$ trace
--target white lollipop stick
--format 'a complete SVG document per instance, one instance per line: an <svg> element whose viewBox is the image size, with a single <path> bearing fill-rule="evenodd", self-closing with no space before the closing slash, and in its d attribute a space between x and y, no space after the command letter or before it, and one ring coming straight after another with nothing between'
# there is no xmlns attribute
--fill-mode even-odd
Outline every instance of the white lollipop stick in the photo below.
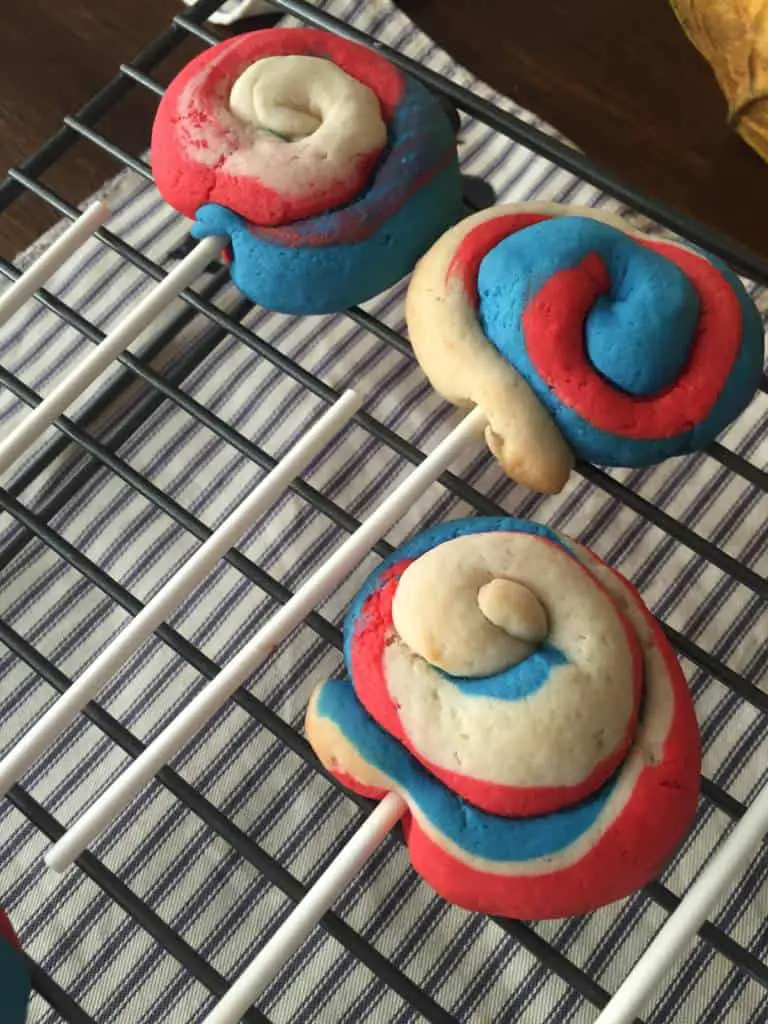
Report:
<svg viewBox="0 0 768 1024"><path fill-rule="evenodd" d="M725 894L734 886L754 855L768 831L768 785L766 785L701 872L677 908L670 916L598 1018L597 1024L627 1024L633 1020L667 973L672 969L687 945Z"/></svg>
<svg viewBox="0 0 768 1024"><path fill-rule="evenodd" d="M404 813L406 806L399 794L390 792L379 804L258 954L244 972L205 1019L203 1024L237 1024L282 967L295 952L350 883Z"/></svg>
<svg viewBox="0 0 768 1024"><path fill-rule="evenodd" d="M73 253L77 251L94 232L106 222L112 212L105 203L98 201L90 206L52 243L48 249L25 270L21 275L0 297L0 325L7 321L49 278Z"/></svg>
<svg viewBox="0 0 768 1024"><path fill-rule="evenodd" d="M328 596L359 563L372 547L453 461L471 440L476 440L485 426L485 416L479 408L472 411L313 575L272 617L245 646L107 789L47 853L44 860L54 871L61 872L118 816L153 777L191 740L238 688L271 654L282 641L303 621L307 614Z"/></svg>
<svg viewBox="0 0 768 1024"><path fill-rule="evenodd" d="M270 12L274 9L274 5L263 0L226 0L219 9L208 16L207 20L214 24L230 26L240 19ZM197 0L183 0L186 7L193 7Z"/></svg>
<svg viewBox="0 0 768 1024"><path fill-rule="evenodd" d="M72 402L78 398L99 376L135 339L180 292L195 280L226 243L225 239L214 236L202 241L144 298L136 305L86 358L32 411L0 443L0 479L8 470Z"/></svg>
<svg viewBox="0 0 768 1024"><path fill-rule="evenodd" d="M295 446L195 552L178 572L168 580L143 609L20 740L0 762L0 795L4 794L42 754L156 628L169 617L204 579L222 556L233 547L258 516L276 501L310 462L354 415L361 405L360 397L353 391L347 391L307 432Z"/></svg>

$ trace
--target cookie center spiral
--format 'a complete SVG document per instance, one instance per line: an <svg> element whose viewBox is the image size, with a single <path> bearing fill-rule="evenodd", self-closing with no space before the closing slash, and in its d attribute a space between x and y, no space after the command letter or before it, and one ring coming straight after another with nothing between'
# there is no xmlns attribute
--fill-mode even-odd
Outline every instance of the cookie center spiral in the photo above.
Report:
<svg viewBox="0 0 768 1024"><path fill-rule="evenodd" d="M497 575L480 559L473 564L466 560L460 548L441 547L428 552L408 566L401 577L393 603L393 623L399 635L411 651L453 676L486 677L522 662L547 638L549 630L547 613L541 601L529 586L510 577Z"/></svg>
<svg viewBox="0 0 768 1024"><path fill-rule="evenodd" d="M481 587L477 595L478 606L485 617L494 625L501 629L511 637L533 645L538 645L546 638L548 631L546 610L534 593L528 588L514 580L503 578L496 578Z"/></svg>
<svg viewBox="0 0 768 1024"><path fill-rule="evenodd" d="M329 60L311 56L291 55L262 58L248 66L235 81L229 94L229 108L238 120L256 132L266 132L289 144L312 138L329 159L342 165L343 161L385 145L387 133L377 98L372 91Z"/></svg>
<svg viewBox="0 0 768 1024"><path fill-rule="evenodd" d="M485 335L528 378L541 346L561 346L564 361L576 340L594 369L621 392L640 398L656 395L674 383L686 363L696 339L701 305L698 293L675 263L618 229L587 217L555 217L511 234L485 254L478 272L479 314Z"/></svg>

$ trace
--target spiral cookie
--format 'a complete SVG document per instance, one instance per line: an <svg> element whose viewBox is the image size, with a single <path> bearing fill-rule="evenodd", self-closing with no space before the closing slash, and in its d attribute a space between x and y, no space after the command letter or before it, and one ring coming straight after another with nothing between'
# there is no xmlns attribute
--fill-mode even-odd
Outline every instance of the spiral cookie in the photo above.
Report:
<svg viewBox="0 0 768 1024"><path fill-rule="evenodd" d="M488 209L453 226L419 262L409 286L406 314L413 350L435 389L455 404L479 405L488 417L487 442L509 476L536 490L554 494L566 483L575 456L603 465L640 466L699 449L717 436L747 405L758 387L763 363L763 328L758 312L738 279L720 262L696 249L635 234L623 220L571 207L532 203Z"/></svg>
<svg viewBox="0 0 768 1024"><path fill-rule="evenodd" d="M364 584L345 620L345 655L352 682L333 680L316 688L307 711L307 734L322 763L347 787L375 799L394 789L407 801L405 831L413 866L444 898L470 909L519 918L549 918L580 914L627 895L656 876L682 840L696 811L700 766L698 730L686 682L665 637L633 587L583 546L546 528L519 520L478 518L443 524L418 535L385 560Z"/></svg>
<svg viewBox="0 0 768 1024"><path fill-rule="evenodd" d="M30 990L30 977L14 931L4 911L0 908L0 996L3 1008L1 1017L4 1024L24 1024L27 1014L27 1007Z"/></svg>
<svg viewBox="0 0 768 1024"><path fill-rule="evenodd" d="M170 204L195 221L194 236L220 235L231 239L232 279L252 300L275 310L296 313L334 312L373 296L409 273L419 256L460 216L460 183L453 128L438 99L375 52L322 31L311 29L269 29L242 35L215 46L198 56L175 78L162 99L154 122L151 156L156 185Z"/></svg>

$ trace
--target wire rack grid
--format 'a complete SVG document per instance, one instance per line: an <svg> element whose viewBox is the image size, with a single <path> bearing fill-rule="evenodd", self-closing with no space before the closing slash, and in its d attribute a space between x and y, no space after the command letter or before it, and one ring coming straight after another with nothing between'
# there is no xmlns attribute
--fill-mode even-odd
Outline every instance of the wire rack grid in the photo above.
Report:
<svg viewBox="0 0 768 1024"><path fill-rule="evenodd" d="M767 401L705 453L663 470L609 472L582 463L565 493L555 499L526 494L501 477L490 457L478 450L457 461L332 597L316 610L183 756L161 772L149 798L132 807L61 882L39 869L40 853L61 835L101 786L142 750L188 694L194 693L296 589L326 552L354 529L456 419L423 383L402 334L401 289L333 320L333 346L324 320L269 316L233 292L225 269L215 268L165 312L156 325L35 447L0 496L3 512L0 641L5 649L3 709L14 725L1 744L4 750L150 598L248 487L277 465L295 436L349 385L361 387L366 408L213 572L205 602L194 596L121 671L117 680L9 795L2 876L6 907L25 911L35 1021L196 1020L218 998L371 809L328 779L301 734L301 716L312 681L339 670L340 616L364 573L411 531L450 514L516 514L547 521L592 545L640 586L682 659L697 701L706 754L700 814L692 838L662 879L620 906L571 922L490 921L449 908L416 881L398 841L387 841L294 963L289 963L246 1020L591 1020L680 897L730 822L739 819L761 780L765 751L764 627L765 473L759 463ZM178 18L0 186L0 211L30 193L70 220L80 211L45 183L45 173L75 144L100 147L133 175L132 203L119 207L94 244L114 261L112 274L93 292L75 282L36 295L40 313L69 330L64 350L47 352L49 374L0 367L7 419L38 403L56 369L103 339L115 319L167 271L167 252L184 237L184 225L169 210L156 233L142 236L142 214L154 200L149 167L102 135L98 122L134 89L163 93L154 73L178 46L216 41L203 22L219 4L205 1ZM535 171L542 196L625 207L718 253L758 286L768 283L768 262L674 211L635 193L459 71L445 78L443 58L416 46L409 57L400 28L377 10L363 18L360 4L316 6L283 1L284 12L378 48L457 106L463 116L460 152L465 170L488 177L505 196ZM716 1019L732 1012L768 1021L768 934L760 916L768 864L763 848L728 904L700 932L698 945L647 1020L690 1020L689 989ZM191 911L190 889L173 883L193 864L192 890L228 905L214 936ZM473 135L490 131L515 149L493 163ZM130 681L142 672L153 680L149 712L130 696ZM79 929L102 931L105 948L78 959ZM124 266L135 276L119 296L106 286ZM170 847L164 874L142 849ZM226 387L213 390L211 368L230 366ZM54 906L69 914L70 936L45 933L63 926ZM173 433L162 417L170 410L185 423ZM3 260L0 271L11 282L20 268ZM692 610L680 602L692 589L699 597Z"/></svg>

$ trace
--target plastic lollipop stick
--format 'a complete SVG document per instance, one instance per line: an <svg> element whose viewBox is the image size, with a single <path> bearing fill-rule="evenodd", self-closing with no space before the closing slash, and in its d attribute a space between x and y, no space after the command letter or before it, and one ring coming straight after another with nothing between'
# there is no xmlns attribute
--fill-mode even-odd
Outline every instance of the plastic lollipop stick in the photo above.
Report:
<svg viewBox="0 0 768 1024"><path fill-rule="evenodd" d="M0 443L0 478L10 468L72 402L90 387L104 370L139 336L180 292L195 280L210 261L227 242L223 238L213 237L200 242L196 248L133 308L88 356L32 411Z"/></svg>
<svg viewBox="0 0 768 1024"><path fill-rule="evenodd" d="M203 1024L237 1024L269 984L347 887L404 813L406 806L400 795L390 792L379 804L254 959L249 966L205 1019Z"/></svg>
<svg viewBox="0 0 768 1024"><path fill-rule="evenodd" d="M7 321L51 276L76 251L108 220L111 211L105 203L98 201L87 208L50 246L43 254L32 263L10 287L0 295L0 325Z"/></svg>
<svg viewBox="0 0 768 1024"><path fill-rule="evenodd" d="M204 726L245 680L249 678L289 634L301 624L308 613L327 597L360 562L373 546L447 468L468 444L477 440L485 425L485 417L480 409L474 409L382 503L369 519L361 525L291 598L148 746L47 853L45 860L54 871L62 871L120 814L144 787Z"/></svg>

